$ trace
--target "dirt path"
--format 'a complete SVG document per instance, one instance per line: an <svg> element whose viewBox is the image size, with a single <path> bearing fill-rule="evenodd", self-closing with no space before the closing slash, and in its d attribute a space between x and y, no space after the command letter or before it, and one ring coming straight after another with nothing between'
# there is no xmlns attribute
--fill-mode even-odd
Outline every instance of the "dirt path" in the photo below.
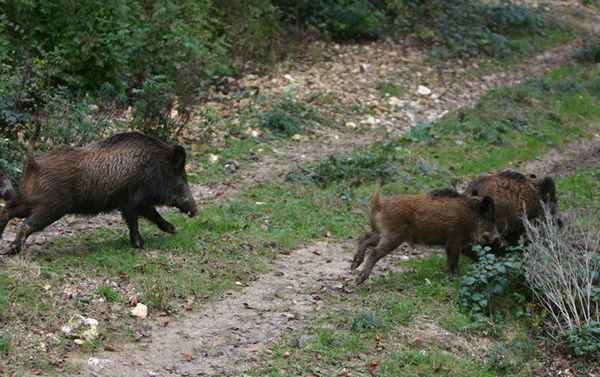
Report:
<svg viewBox="0 0 600 377"><path fill-rule="evenodd" d="M557 176L571 175L576 169L596 168L600 168L600 135L596 135L592 140L580 140L573 143L560 150L551 150L547 155L540 159L529 161L518 168L529 174Z"/></svg>
<svg viewBox="0 0 600 377"><path fill-rule="evenodd" d="M270 272L263 275L250 286L238 292L225 295L223 299L206 305L203 311L167 327L155 328L148 343L128 345L115 352L104 352L82 361L87 366L82 375L95 377L200 376L239 376L259 364L259 358L278 337L291 330L301 329L325 307L320 297L327 291L342 294L350 292L344 283L353 276L348 272L354 243L319 243L297 250L275 261ZM398 259L407 258L398 252L377 265L375 272L379 274L390 268Z"/></svg>

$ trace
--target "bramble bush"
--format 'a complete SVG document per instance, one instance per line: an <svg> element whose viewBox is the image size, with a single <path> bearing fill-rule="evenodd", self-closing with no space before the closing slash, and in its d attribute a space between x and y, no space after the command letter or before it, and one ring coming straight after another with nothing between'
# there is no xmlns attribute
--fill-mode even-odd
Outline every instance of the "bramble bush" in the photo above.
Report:
<svg viewBox="0 0 600 377"><path fill-rule="evenodd" d="M527 288L523 285L524 275L522 256L522 249L518 247L513 248L509 254L501 257L494 254L490 248L477 245L472 248L480 258L474 263L469 271L461 280L459 291L459 302L464 309L476 316L501 316L501 303L507 299L513 302L523 302L527 294ZM517 315L521 312L517 311L512 313Z"/></svg>

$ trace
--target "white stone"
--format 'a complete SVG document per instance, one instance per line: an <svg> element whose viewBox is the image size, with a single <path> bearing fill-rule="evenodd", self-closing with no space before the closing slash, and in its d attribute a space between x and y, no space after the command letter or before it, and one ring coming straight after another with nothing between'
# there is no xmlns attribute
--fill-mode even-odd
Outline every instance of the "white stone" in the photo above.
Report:
<svg viewBox="0 0 600 377"><path fill-rule="evenodd" d="M419 86L417 90L417 94L418 94L422 96L428 96L432 93L431 89L428 88L424 86L420 85Z"/></svg>
<svg viewBox="0 0 600 377"><path fill-rule="evenodd" d="M143 319L147 318L148 313L148 309L146 305L139 303L138 303L135 308L130 311L131 315L138 318Z"/></svg>
<svg viewBox="0 0 600 377"><path fill-rule="evenodd" d="M210 154L208 158L208 161L212 164L214 164L218 162L220 158L219 157L219 156L214 154Z"/></svg>
<svg viewBox="0 0 600 377"><path fill-rule="evenodd" d="M406 101L401 100L398 98L394 96L393 96L388 99L388 102L391 106L402 107L406 105Z"/></svg>

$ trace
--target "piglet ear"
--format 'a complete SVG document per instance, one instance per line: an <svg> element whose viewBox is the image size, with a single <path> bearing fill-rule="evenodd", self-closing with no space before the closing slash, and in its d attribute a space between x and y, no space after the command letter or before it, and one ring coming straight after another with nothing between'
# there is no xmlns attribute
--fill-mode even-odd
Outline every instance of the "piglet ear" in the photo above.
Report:
<svg viewBox="0 0 600 377"><path fill-rule="evenodd" d="M479 206L479 210L480 214L493 218L495 215L495 205L494 201L491 197L487 196L485 196L481 201Z"/></svg>
<svg viewBox="0 0 600 377"><path fill-rule="evenodd" d="M186 159L186 153L185 149L181 146L180 145L176 145L173 150L173 155L172 153L171 161L173 165L176 169L182 169L185 167Z"/></svg>

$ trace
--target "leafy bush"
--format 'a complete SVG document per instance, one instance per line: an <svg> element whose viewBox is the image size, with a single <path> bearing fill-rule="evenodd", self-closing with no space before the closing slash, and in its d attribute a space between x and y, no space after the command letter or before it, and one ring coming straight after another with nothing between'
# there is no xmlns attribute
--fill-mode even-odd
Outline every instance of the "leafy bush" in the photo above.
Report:
<svg viewBox="0 0 600 377"><path fill-rule="evenodd" d="M572 353L577 356L587 356L600 357L600 322L591 322L571 329L567 335L567 339L569 348Z"/></svg>
<svg viewBox="0 0 600 377"><path fill-rule="evenodd" d="M233 52L232 57L237 64L245 64L249 60L273 62L285 53L283 40L284 30L281 20L282 19L281 10L272 4L270 0L231 0L214 2L215 12L221 21L218 26Z"/></svg>
<svg viewBox="0 0 600 377"><path fill-rule="evenodd" d="M385 9L375 6L373 1L365 0L281 0L273 0L273 4L279 7L285 18L300 25L310 25L329 34L335 40L348 40L365 38L372 39L377 38L382 35L385 27Z"/></svg>
<svg viewBox="0 0 600 377"><path fill-rule="evenodd" d="M477 316L484 316L496 314L499 302L509 296L518 302L523 300L524 287L522 286L523 276L522 256L518 248L505 257L499 257L492 253L489 247L474 246L473 250L477 253L479 260L473 264L470 270L461 280L459 291L459 301L462 307Z"/></svg>
<svg viewBox="0 0 600 377"><path fill-rule="evenodd" d="M388 16L393 24L402 31L416 36L424 41L437 45L434 55L443 56L472 56L482 54L497 56L510 52L514 47L511 43L511 36L538 33L544 25L544 17L523 6L512 4L509 0L497 5L490 5L468 0L436 0L425 2L418 0L386 0Z"/></svg>
<svg viewBox="0 0 600 377"><path fill-rule="evenodd" d="M600 41L596 39L597 40L591 40L587 42L584 46L577 50L574 56L577 61L581 63L600 63Z"/></svg>
<svg viewBox="0 0 600 377"><path fill-rule="evenodd" d="M568 335L569 342L578 354L588 349L593 351L594 336L598 336L598 324L600 320L600 288L598 284L600 277L600 257L597 252L600 241L600 229L598 225L598 214L593 212L587 213L578 213L577 217L568 222L560 229L547 210L545 216L541 221L533 223L526 220L524 221L529 242L524 260L525 276L528 284L549 313L554 324L554 331L560 335Z"/></svg>
<svg viewBox="0 0 600 377"><path fill-rule="evenodd" d="M160 118L156 113L165 114L177 109L179 114L186 114L213 75L226 69L225 50L222 39L215 34L215 28L211 19L212 0L180 0L171 2L130 0L125 2L113 0L105 1L92 0L81 4L64 0L49 2L34 2L19 0L5 3L3 7L5 18L0 19L0 41L7 39L10 47L7 51L0 42L0 62L12 68L10 76L18 76L24 93L34 98L29 107L36 105L39 109L23 109L22 102L10 106L11 97L0 99L0 105L16 110L15 114L33 114L43 106L41 99L60 87L68 88L75 97L94 96L108 93L136 107L137 120L149 122L139 127L161 135L172 123ZM170 100L157 100L157 86ZM27 119L20 119L20 124L26 123Z"/></svg>

